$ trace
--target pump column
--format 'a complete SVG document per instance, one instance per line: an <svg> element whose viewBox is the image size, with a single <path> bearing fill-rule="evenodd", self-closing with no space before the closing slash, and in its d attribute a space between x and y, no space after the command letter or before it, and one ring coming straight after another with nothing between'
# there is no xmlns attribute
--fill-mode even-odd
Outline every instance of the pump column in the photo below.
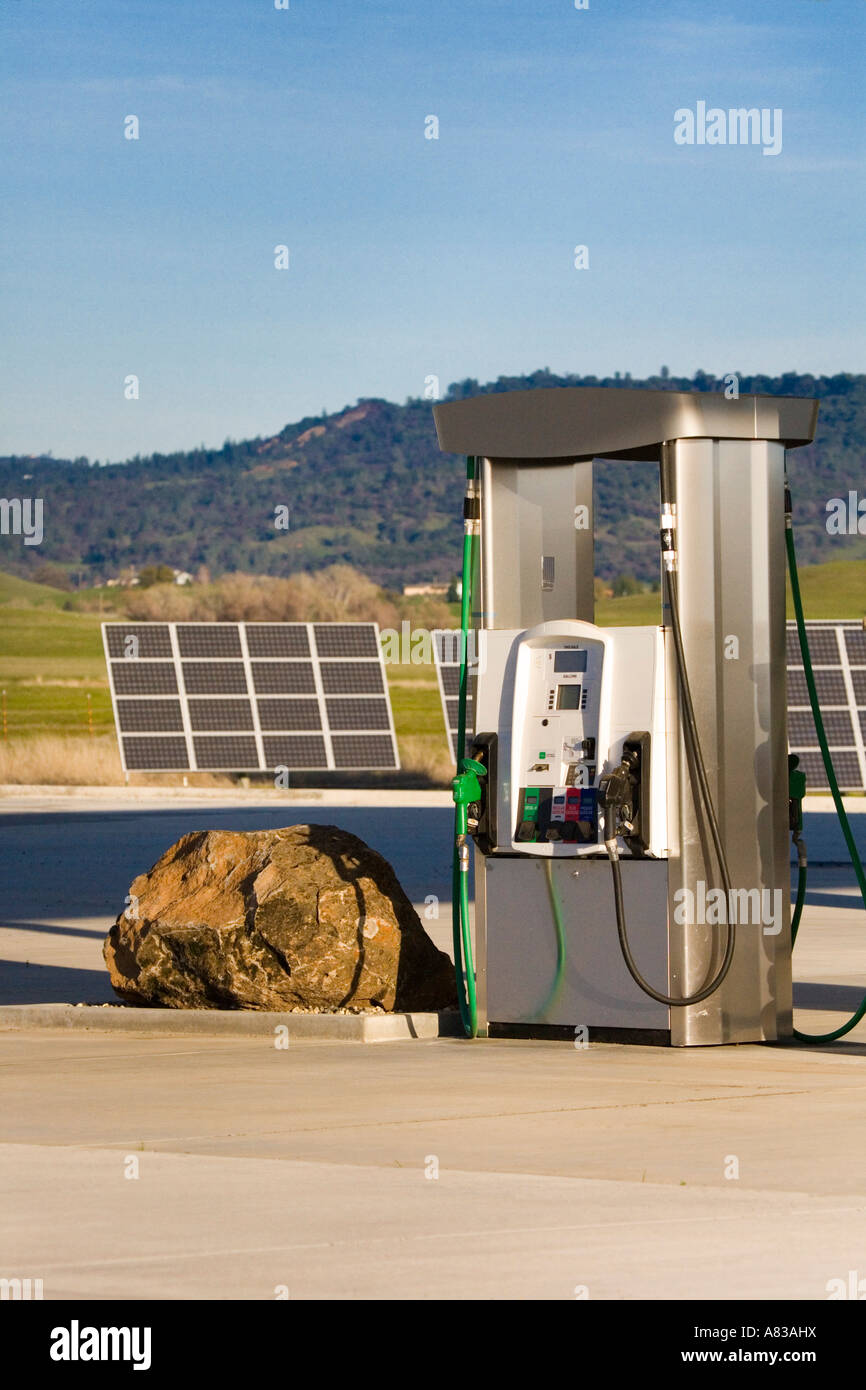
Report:
<svg viewBox="0 0 866 1390"><path fill-rule="evenodd" d="M737 948L730 971L717 993L698 1006L671 1011L672 1043L682 1045L773 1039L790 1034L792 1026L791 959L787 928L790 895L787 808L784 503L784 445L766 440L691 439L663 444L661 465L676 506L675 536L683 642L702 750L728 860L738 915ZM707 894L719 885L719 873L702 819L697 815L677 709L677 676L671 641L667 643L669 831L669 921L672 981L678 993L693 993L720 963L725 932L707 909Z"/></svg>

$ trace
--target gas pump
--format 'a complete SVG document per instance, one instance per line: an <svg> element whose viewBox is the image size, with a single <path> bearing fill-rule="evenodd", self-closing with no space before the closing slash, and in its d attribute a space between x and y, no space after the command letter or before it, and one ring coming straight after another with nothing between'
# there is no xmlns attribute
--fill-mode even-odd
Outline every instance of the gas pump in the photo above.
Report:
<svg viewBox="0 0 866 1390"><path fill-rule="evenodd" d="M462 689L473 683L476 732L458 768L455 944L478 996L460 991L467 1034L612 1038L683 1046L784 1038L792 1034L788 774L786 728L784 483L786 450L811 441L818 412L814 401L592 388L561 388L480 396L434 407L440 447L469 457L464 553L463 623L478 630L477 666L463 669ZM594 624L593 469L636 459L658 470L663 599L657 626L602 628ZM469 845L474 847L477 973L468 957ZM758 907L769 901L778 909L768 918Z"/></svg>
<svg viewBox="0 0 866 1390"><path fill-rule="evenodd" d="M480 646L484 676L477 690L479 724L496 722L496 698L501 691L510 702L510 716L501 731L481 735L479 751L496 740L498 765L509 769L509 775L497 781L497 823L503 829L495 844L501 850L554 857L596 855L604 843L601 793L601 770L628 755L635 777L634 823L623 830L634 852L659 855L664 841L651 837L650 826L664 823L665 768L662 762L654 779L648 774L653 741L663 748L665 671L661 629L655 628L602 629L582 621L545 622L525 632L491 631L481 633Z"/></svg>

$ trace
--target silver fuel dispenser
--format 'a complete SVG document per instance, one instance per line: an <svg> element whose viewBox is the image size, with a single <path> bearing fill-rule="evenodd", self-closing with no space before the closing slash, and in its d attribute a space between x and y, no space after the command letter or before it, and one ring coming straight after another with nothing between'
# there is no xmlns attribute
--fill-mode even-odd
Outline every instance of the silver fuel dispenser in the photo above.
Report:
<svg viewBox="0 0 866 1390"><path fill-rule="evenodd" d="M468 807L468 830L474 842L478 1033L605 1037L688 1045L777 1039L792 1029L786 716L784 494L785 451L814 437L815 401L584 387L488 394L434 408L441 448L476 460L468 514L479 539L471 559L472 623L478 634L477 662L471 671L476 727L465 748L478 770L478 801ZM641 460L657 470L664 579L658 626L603 628L594 624L592 468L614 466L617 459Z"/></svg>

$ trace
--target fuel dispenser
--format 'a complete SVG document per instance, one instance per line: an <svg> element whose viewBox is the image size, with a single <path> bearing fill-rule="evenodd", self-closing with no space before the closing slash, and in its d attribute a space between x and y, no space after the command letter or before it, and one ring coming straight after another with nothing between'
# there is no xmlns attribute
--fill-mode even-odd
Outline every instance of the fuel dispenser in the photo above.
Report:
<svg viewBox="0 0 866 1390"><path fill-rule="evenodd" d="M482 395L433 408L441 449L467 456L462 627L478 631L476 662L462 664L459 750L464 748L466 694L472 681L476 731L465 747L454 786L457 820L454 878L455 944L464 1027L470 1035L560 1036L693 1045L784 1039L792 1033L789 843L791 820L786 724L785 581L785 453L813 439L818 403L804 399L597 388L557 388ZM658 626L603 628L594 623L593 471L639 460L658 475L662 584ZM473 970L468 925L470 847L474 847L477 972Z"/></svg>

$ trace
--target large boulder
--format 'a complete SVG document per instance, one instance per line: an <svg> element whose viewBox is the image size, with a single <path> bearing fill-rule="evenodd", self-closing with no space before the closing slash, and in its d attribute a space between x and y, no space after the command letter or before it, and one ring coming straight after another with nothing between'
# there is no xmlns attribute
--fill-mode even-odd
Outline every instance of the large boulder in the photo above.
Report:
<svg viewBox="0 0 866 1390"><path fill-rule="evenodd" d="M103 951L114 989L129 1004L189 1009L213 1008L275 1011L356 1009L435 1010L457 1002L452 962L432 943L388 862L357 837L333 826L301 825L284 829L250 832L207 831L186 835L132 883L127 906L108 934Z"/></svg>

